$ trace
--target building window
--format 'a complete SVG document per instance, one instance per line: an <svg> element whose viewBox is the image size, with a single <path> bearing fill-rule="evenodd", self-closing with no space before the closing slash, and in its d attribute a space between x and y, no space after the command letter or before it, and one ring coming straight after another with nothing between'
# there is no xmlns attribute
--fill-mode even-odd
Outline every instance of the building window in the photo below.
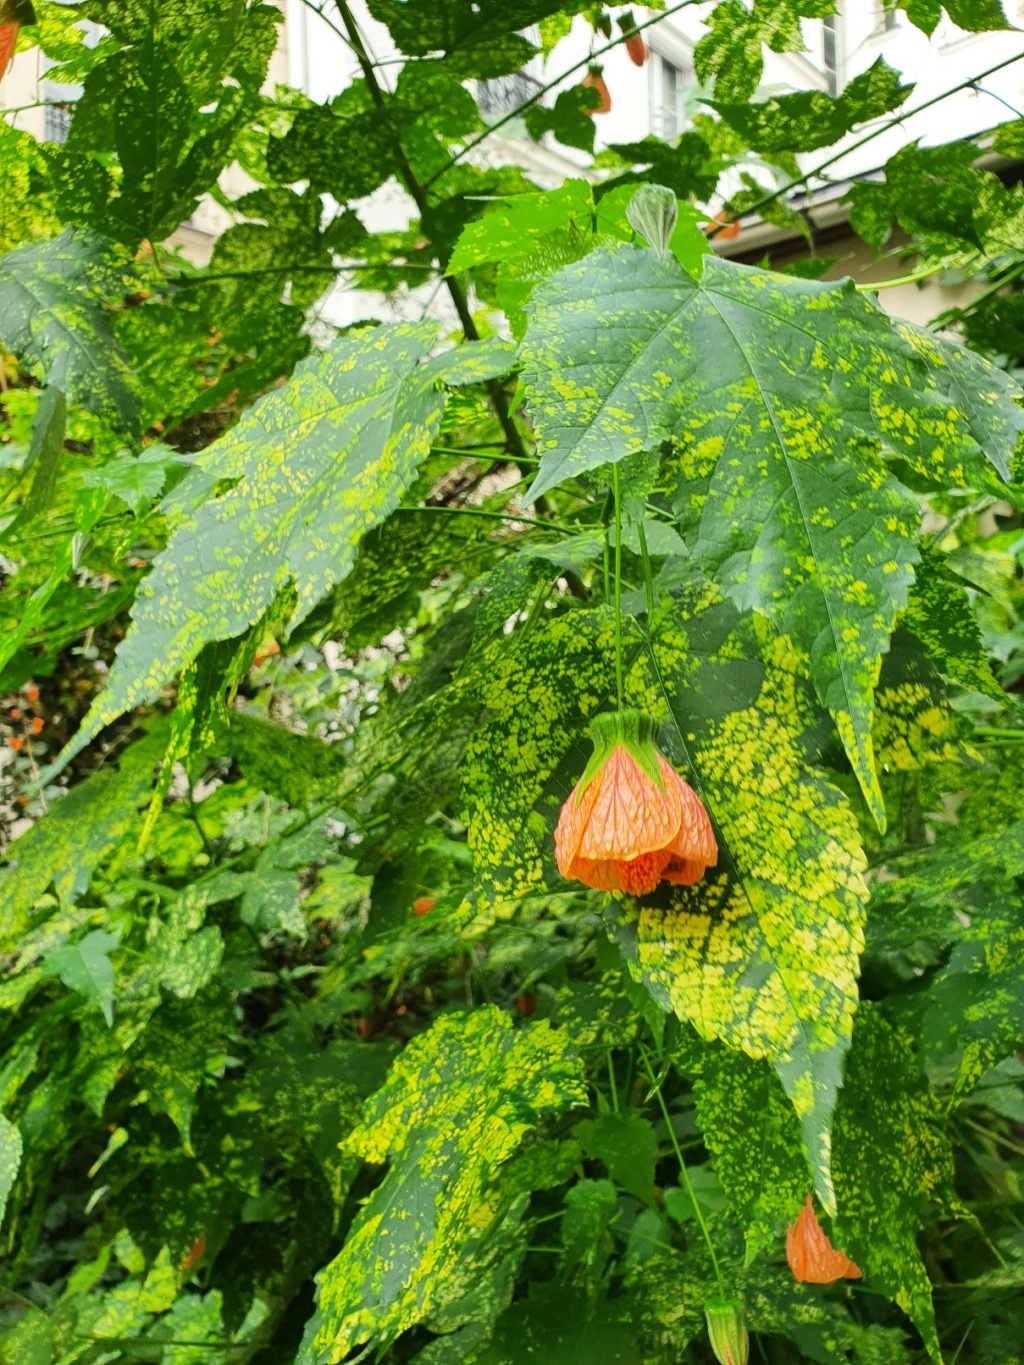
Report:
<svg viewBox="0 0 1024 1365"><path fill-rule="evenodd" d="M838 94L837 28L835 15L823 19L822 44L822 63L828 94L834 97Z"/></svg>
<svg viewBox="0 0 1024 1365"><path fill-rule="evenodd" d="M691 69L667 58L653 51L650 64L651 94L651 130L655 136L667 141L675 141L683 130L685 119L685 98L687 87L692 86L694 78Z"/></svg>
<svg viewBox="0 0 1024 1365"><path fill-rule="evenodd" d="M72 114L72 103L82 95L82 86L44 81L41 90L42 99L49 102L45 104L43 136L45 141L62 144L67 141ZM69 101L69 103L57 103L57 101Z"/></svg>
<svg viewBox="0 0 1024 1365"><path fill-rule="evenodd" d="M485 118L499 118L515 111L540 91L541 83L523 71L478 81L478 101L481 112Z"/></svg>

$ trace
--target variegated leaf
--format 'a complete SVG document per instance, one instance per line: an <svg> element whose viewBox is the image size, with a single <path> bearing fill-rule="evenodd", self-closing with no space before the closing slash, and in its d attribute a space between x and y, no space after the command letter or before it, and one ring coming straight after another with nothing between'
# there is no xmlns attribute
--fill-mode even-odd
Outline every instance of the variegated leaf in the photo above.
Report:
<svg viewBox="0 0 1024 1365"><path fill-rule="evenodd" d="M916 559L917 504L876 453L878 445L947 484L991 476L979 449L1002 471L1021 425L1004 378L984 386L985 414L957 406L957 387L972 387L985 363L908 338L848 281L833 285L782 277L706 256L702 277L695 281L675 262L627 245L597 251L538 287L523 351L524 371L542 459L534 497L568 478L674 439L675 510L689 533L695 553L739 606L765 612L805 651L819 698L832 714L866 798L880 827L885 822L871 742L872 700L879 664L898 611L905 605Z"/></svg>
<svg viewBox="0 0 1024 1365"><path fill-rule="evenodd" d="M501 1185L501 1170L525 1135L545 1115L586 1101L580 1063L565 1035L542 1023L517 1031L503 1012L488 1005L466 1016L446 1015L406 1046L382 1088L365 1104L362 1124L343 1142L345 1152L373 1163L389 1162L391 1169L352 1222L343 1250L318 1276L318 1307L308 1326L298 1358L300 1365L325 1365L341 1361L354 1346L369 1341L382 1344L435 1313L464 1292L468 1260L487 1253L487 1241L509 1209L511 1200Z"/></svg>
<svg viewBox="0 0 1024 1365"><path fill-rule="evenodd" d="M297 596L291 624L297 624L350 571L361 537L391 513L428 452L443 412L443 381L475 382L508 366L507 348L488 342L456 349L427 361L437 330L434 323L397 323L342 337L328 350L302 363L288 385L263 397L235 427L201 454L173 501L177 521L174 534L139 591L131 627L119 650L107 687L57 763L64 764L106 725L128 709L149 700L209 643L241 636L286 588Z"/></svg>

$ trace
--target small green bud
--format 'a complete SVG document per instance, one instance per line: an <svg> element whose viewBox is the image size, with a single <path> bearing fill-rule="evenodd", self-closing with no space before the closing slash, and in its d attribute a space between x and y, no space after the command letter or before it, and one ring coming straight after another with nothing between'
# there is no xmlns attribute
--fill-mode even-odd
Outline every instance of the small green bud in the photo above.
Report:
<svg viewBox="0 0 1024 1365"><path fill-rule="evenodd" d="M710 1342L717 1361L722 1365L747 1365L749 1354L749 1341L743 1301L739 1299L715 1296L705 1300L705 1312Z"/></svg>

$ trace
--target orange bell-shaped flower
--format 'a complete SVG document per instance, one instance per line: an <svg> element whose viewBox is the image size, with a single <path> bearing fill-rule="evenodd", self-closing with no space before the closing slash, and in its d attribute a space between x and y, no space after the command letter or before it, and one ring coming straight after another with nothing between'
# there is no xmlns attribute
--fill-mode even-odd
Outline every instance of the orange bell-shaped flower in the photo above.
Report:
<svg viewBox="0 0 1024 1365"><path fill-rule="evenodd" d="M860 1279L863 1272L844 1253L833 1248L828 1238L820 1226L814 1211L812 1198L809 1194L797 1221L787 1229L786 1244L787 1259L796 1280L807 1283L822 1284L831 1283L841 1278Z"/></svg>
<svg viewBox="0 0 1024 1365"><path fill-rule="evenodd" d="M654 722L637 711L623 711L597 716L590 727L596 749L586 770L562 808L555 834L556 861L561 875L600 890L619 890L638 896L650 893L662 879L685 886L699 881L708 867L717 864L718 850L711 823L701 800L654 746Z"/></svg>

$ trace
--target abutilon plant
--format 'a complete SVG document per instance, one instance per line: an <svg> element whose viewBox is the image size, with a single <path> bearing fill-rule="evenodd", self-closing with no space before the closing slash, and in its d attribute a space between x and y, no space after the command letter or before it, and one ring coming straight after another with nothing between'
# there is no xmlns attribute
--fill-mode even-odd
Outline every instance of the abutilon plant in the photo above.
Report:
<svg viewBox="0 0 1024 1365"><path fill-rule="evenodd" d="M104 1361L226 1365L679 1365L818 1362L997 1365L1024 1356L1020 1295L1024 1016L1024 435L1021 209L1024 122L1011 112L1019 59L997 1L903 5L898 41L876 34L841 91L784 91L764 55L798 51L835 6L823 0L632 9L498 0L318 0L307 29L353 78L328 101L276 83L293 8L256 0L89 0L68 4L0 2L0 50L21 48L5 95L42 70L70 119L66 142L37 142L35 95L0 120L0 1209L4 1254L0 1365ZM682 130L596 148L604 77L665 51L673 18L697 38ZM873 251L887 285L949 280L971 285L925 327L886 312L907 294L837 276ZM934 51L927 92L890 64L943 21L978 36ZM810 246L821 192L863 247ZM753 244L767 224L788 239L753 266L724 256L742 221ZM984 133L944 144L929 119L969 107ZM210 198L225 228L191 259ZM838 201L838 176L885 147Z"/></svg>

